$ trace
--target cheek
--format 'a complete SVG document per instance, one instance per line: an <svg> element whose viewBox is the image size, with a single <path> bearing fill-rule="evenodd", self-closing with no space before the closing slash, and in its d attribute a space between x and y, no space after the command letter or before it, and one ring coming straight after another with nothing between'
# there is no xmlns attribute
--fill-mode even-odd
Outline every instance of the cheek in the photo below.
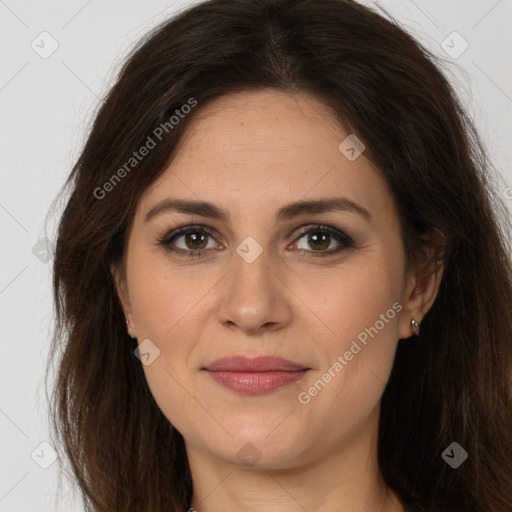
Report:
<svg viewBox="0 0 512 512"><path fill-rule="evenodd" d="M315 278L313 282L302 278L294 285L298 295L322 322L333 347L342 348L359 334L378 322L377 328L383 331L383 337L398 337L398 306L392 307L400 298L401 288L401 269L398 263L385 255L381 249L372 251L365 257L355 258L327 275Z"/></svg>
<svg viewBox="0 0 512 512"><path fill-rule="evenodd" d="M194 393L193 384L190 378L190 372L197 371L193 366L192 356L204 329L209 313L209 296L215 283L222 284L213 272L206 273L192 270L190 266L186 272L176 264L173 269L170 264L154 256L133 258L132 265L132 272L129 276L130 297L138 342L148 339L158 347L159 355L153 364L144 366L144 372L157 402L168 401L163 410L179 408L181 402L186 402L187 395L182 386L186 386L188 392Z"/></svg>
<svg viewBox="0 0 512 512"><path fill-rule="evenodd" d="M146 266L140 261L134 264L135 271L131 274L129 282L132 308L139 344L148 338L159 350L158 355L151 364L143 365L143 370L152 395L162 412L179 431L191 431L190 418L204 418L205 413L196 401L191 399L197 392L195 379L191 378L190 355L200 336L201 326L205 322L198 317L201 313L201 299L205 294L204 280L200 283L175 272L171 273L166 265L155 264L154 259L151 265Z"/></svg>
<svg viewBox="0 0 512 512"><path fill-rule="evenodd" d="M364 402L369 406L378 401L389 377L399 336L399 317L402 307L399 302L401 287L401 270L398 264L382 257L382 253L377 251L360 261L333 273L326 286L309 295L308 305L322 321L322 330L325 334L318 338L321 344L319 351L323 353L322 366L317 377L324 375L329 382L322 391L324 403L333 401L343 405L343 409L357 410ZM335 378L325 374L330 369ZM302 289L300 297L305 297L306 290Z"/></svg>
<svg viewBox="0 0 512 512"><path fill-rule="evenodd" d="M133 272L129 277L129 284L132 310L139 340L141 336L152 339L159 345L166 345L166 340L173 339L173 345L179 345L188 341L181 335L185 325L188 330L194 330L194 316L201 310L201 302L210 287L204 276L200 275L189 270L185 271L174 264L174 268L163 258L153 256L134 258L132 265Z"/></svg>

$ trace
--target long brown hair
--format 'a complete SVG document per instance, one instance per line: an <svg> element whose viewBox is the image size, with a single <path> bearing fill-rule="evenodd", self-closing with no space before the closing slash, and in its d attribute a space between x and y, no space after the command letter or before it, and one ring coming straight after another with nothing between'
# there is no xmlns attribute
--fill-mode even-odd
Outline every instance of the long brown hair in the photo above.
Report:
<svg viewBox="0 0 512 512"><path fill-rule="evenodd" d="M365 143L365 153L388 181L399 211L407 262L411 264L426 256L425 234L436 228L445 235L444 271L438 297L422 323L419 337L399 341L394 367L382 399L379 432L379 464L387 485L411 508L427 511L511 512L512 508L512 303L511 223L501 198L493 190L494 170L475 128L433 56L395 22L351 0L212 0L190 7L154 29L136 46L100 107L84 147L60 195L69 194L58 228L53 271L56 324L48 365L56 367L50 417L55 446L68 462L88 511L185 511L190 505L193 487L183 439L160 411L149 390L140 361L133 355L138 342L128 336L111 269L123 259L127 231L140 195L168 166L191 118L212 99L232 92L268 89L312 94L329 106L343 125ZM465 448L469 458L455 470L440 456L453 441ZM131 162L134 152L162 131L162 136L145 157ZM176 124L168 120L192 99L197 105Z"/></svg>

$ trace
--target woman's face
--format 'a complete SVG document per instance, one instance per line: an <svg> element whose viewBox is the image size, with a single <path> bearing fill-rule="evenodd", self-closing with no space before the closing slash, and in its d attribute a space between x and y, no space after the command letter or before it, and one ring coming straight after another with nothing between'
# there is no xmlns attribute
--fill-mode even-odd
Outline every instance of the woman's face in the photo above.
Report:
<svg viewBox="0 0 512 512"><path fill-rule="evenodd" d="M324 105L312 97L265 91L224 96L196 113L174 161L140 199L128 240L125 279L120 290L131 333L138 338L147 382L162 412L184 437L188 449L238 464L258 464L263 468L284 468L306 463L366 438L376 431L380 399L391 371L398 339L411 337L410 321L419 301L413 298L414 279L404 280L404 255L397 212L386 183L358 147L347 136ZM250 359L273 355L296 364L294 368L266 359ZM338 207L304 206L311 201L337 201ZM171 209L170 200L188 203L186 208ZM189 235L175 231L186 226L195 226ZM214 362L241 355L241 361Z"/></svg>

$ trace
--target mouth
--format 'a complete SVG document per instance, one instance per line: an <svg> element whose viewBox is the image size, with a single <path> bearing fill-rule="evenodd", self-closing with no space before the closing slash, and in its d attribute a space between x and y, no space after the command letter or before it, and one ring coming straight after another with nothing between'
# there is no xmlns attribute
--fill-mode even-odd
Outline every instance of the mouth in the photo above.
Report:
<svg viewBox="0 0 512 512"><path fill-rule="evenodd" d="M265 356L250 358L242 356L236 356L219 359L202 369L218 383L225 387L242 394L263 394L301 380L311 368L293 362L279 357Z"/></svg>

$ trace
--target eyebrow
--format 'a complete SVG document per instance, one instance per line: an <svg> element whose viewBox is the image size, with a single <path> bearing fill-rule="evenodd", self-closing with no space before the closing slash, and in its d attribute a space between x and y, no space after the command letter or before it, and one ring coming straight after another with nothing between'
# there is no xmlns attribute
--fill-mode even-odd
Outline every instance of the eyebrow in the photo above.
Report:
<svg viewBox="0 0 512 512"><path fill-rule="evenodd" d="M276 215L277 222L289 220L303 214L319 214L337 211L357 213L363 217L368 221L371 221L371 214L366 208L344 197L337 197L335 198L324 198L306 201L300 201L288 204L279 209ZM228 212L211 203L203 201L175 199L176 198L167 198L157 203L146 215L143 223L146 223L157 216L170 211L201 216L219 220L226 223L230 221L230 216Z"/></svg>

